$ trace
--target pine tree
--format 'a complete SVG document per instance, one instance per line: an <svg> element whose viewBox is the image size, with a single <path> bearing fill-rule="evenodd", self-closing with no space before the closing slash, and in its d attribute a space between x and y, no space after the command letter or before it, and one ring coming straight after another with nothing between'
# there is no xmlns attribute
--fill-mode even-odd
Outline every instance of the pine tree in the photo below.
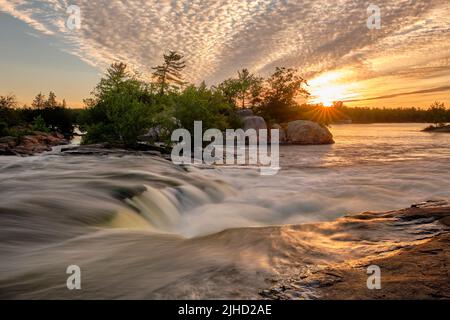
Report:
<svg viewBox="0 0 450 320"><path fill-rule="evenodd" d="M129 79L132 78L130 74L127 69L127 65L122 62L117 62L112 64L107 70L105 76L101 79L99 84L98 84L93 92L95 96L99 97L105 95L106 93L116 91L120 86L123 83Z"/></svg>
<svg viewBox="0 0 450 320"><path fill-rule="evenodd" d="M156 81L157 85L159 86L160 94L164 95L165 91L171 83L175 87L180 86L184 84L183 78L181 73L185 66L184 56L181 54L174 51L170 51L169 54L164 54L164 64L156 67L151 68L156 71L153 73L153 77Z"/></svg>

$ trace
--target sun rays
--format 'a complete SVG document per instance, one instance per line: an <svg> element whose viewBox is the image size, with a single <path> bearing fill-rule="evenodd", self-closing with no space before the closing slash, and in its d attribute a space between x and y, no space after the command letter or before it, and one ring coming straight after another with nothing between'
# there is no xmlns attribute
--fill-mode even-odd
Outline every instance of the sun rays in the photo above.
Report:
<svg viewBox="0 0 450 320"><path fill-rule="evenodd" d="M326 107L330 107L333 106L333 102L347 100L358 96L356 89L356 85L348 82L351 78L352 74L351 71L340 70L324 73L309 81L309 84L311 93L310 102L314 104L320 104Z"/></svg>

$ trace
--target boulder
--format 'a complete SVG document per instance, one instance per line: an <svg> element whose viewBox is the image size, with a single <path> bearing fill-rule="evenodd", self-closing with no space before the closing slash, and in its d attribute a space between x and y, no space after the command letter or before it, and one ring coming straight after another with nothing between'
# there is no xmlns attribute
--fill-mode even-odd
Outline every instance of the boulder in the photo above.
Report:
<svg viewBox="0 0 450 320"><path fill-rule="evenodd" d="M243 123L244 129L245 131L249 129L254 129L257 131L261 129L267 129L267 126L265 121L262 117L256 116L248 116L250 117L246 117L243 119Z"/></svg>
<svg viewBox="0 0 450 320"><path fill-rule="evenodd" d="M170 133L168 129L162 125L159 124L154 127L152 127L144 134L137 137L138 141L147 143L150 142L161 142L164 136L170 135ZM169 121L175 126L173 127L181 127L181 122L177 119L175 117L171 117Z"/></svg>
<svg viewBox="0 0 450 320"><path fill-rule="evenodd" d="M285 143L287 140L286 130L280 125L278 124L274 124L273 126L272 124L272 129L278 129L279 131L279 142L281 143Z"/></svg>
<svg viewBox="0 0 450 320"><path fill-rule="evenodd" d="M287 142L294 144L306 145L323 144L333 144L334 142L333 137L331 133L327 128L322 126L317 123L310 121L302 120L299 120L288 123L287 132Z"/></svg>
<svg viewBox="0 0 450 320"><path fill-rule="evenodd" d="M138 140L144 142L146 142L159 141L162 135L162 131L163 129L161 125L157 125L157 126L150 128L145 134L138 137Z"/></svg>
<svg viewBox="0 0 450 320"><path fill-rule="evenodd" d="M252 110L250 109L241 109L236 112L238 116L240 116L242 118L250 117L254 116L254 114Z"/></svg>

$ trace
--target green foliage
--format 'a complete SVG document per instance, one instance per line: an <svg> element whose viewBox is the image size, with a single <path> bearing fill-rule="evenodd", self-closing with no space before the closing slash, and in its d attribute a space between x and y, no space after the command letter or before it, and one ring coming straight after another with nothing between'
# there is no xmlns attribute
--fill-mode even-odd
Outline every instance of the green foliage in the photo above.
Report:
<svg viewBox="0 0 450 320"><path fill-rule="evenodd" d="M42 132L49 132L49 130L45 121L41 115L38 115L38 116L34 118L32 125L32 130Z"/></svg>
<svg viewBox="0 0 450 320"><path fill-rule="evenodd" d="M429 109L422 109L413 107L407 108L379 108L357 107L349 107L342 105L334 109L341 115L339 119L350 119L355 123L407 123L411 122L426 123L446 123L450 122L450 109L446 109L443 104L439 104L439 108L433 107L434 103Z"/></svg>
<svg viewBox="0 0 450 320"><path fill-rule="evenodd" d="M94 91L94 98L86 101L89 106L87 112L84 116L84 123L87 129L87 134L83 140L83 143L89 143L108 142L114 145L118 144L133 147L138 143L138 137L155 124L155 118L162 110L158 104L153 104L154 100L151 93L149 93L144 85L128 72L125 64L121 63L115 63L108 69L105 77L101 79L99 84Z"/></svg>
<svg viewBox="0 0 450 320"><path fill-rule="evenodd" d="M235 113L235 109L220 92L207 88L205 84L203 84L198 87L192 85L186 88L175 100L175 106L174 115L180 122L181 127L193 132L194 128L194 121L202 121L204 130L215 128L222 130L239 126L239 120Z"/></svg>
<svg viewBox="0 0 450 320"><path fill-rule="evenodd" d="M17 101L15 96L11 95L5 96L0 96L0 136L5 136L10 135L10 127L17 125L19 123L18 114L15 109L17 105Z"/></svg>
<svg viewBox="0 0 450 320"><path fill-rule="evenodd" d="M309 96L309 92L302 86L306 84L306 80L298 75L296 69L279 68L277 67L274 73L267 79L265 87L262 93L262 103L256 109L259 114L269 121L280 123L286 122L292 119L298 108L297 99L302 96L305 97Z"/></svg>
<svg viewBox="0 0 450 320"><path fill-rule="evenodd" d="M7 136L9 135L9 128L6 122L2 121L0 121L0 137Z"/></svg>
<svg viewBox="0 0 450 320"><path fill-rule="evenodd" d="M67 109L65 101L59 104L54 93L50 92L47 97L40 92L34 99L31 107L17 108L17 102L14 96L0 96L0 136L7 135L20 136L33 130L44 131L58 131L70 136L76 123L83 131L87 131L82 143L100 143L107 142L113 146L140 147L141 139L150 142L165 142L169 145L173 129L180 127L193 132L195 121L202 121L204 130L215 128L222 130L242 127L242 122L236 112L238 108L250 108L270 123L283 123L300 119L312 120L325 125L341 120L351 120L359 123L382 122L430 122L440 125L450 121L450 110L446 109L443 103L434 103L428 110L413 108L390 109L384 108L348 108L341 102L337 102L330 108L326 108L321 105L298 105L299 97L308 97L310 93L303 87L308 84L305 79L299 76L295 69L276 68L273 74L266 79L256 76L245 69L238 71L237 77L228 79L217 86L208 88L205 84L185 86L182 75L185 66L184 55L172 51L164 55L164 64L153 68L153 82L149 83L141 81L129 71L126 64L118 62L111 65L92 93L91 98L85 100L86 109Z"/></svg>
<svg viewBox="0 0 450 320"><path fill-rule="evenodd" d="M245 108L249 105L254 106L260 103L260 97L263 87L263 79L252 74L247 69L243 69L240 71L238 71L238 77L234 79L235 78L228 79L219 84L217 88L227 99L228 103L234 103L238 107Z"/></svg>
<svg viewBox="0 0 450 320"><path fill-rule="evenodd" d="M141 137L153 128L158 132L158 142L169 142L172 130L180 126L193 132L194 121L202 121L205 129L212 128L225 129L239 126L240 122L233 105L229 103L219 90L207 88L204 84L198 87L191 85L181 91L168 90L168 83L181 84L181 71L184 67L182 55L172 52L165 56L165 65L155 68L156 84L143 83L127 71L126 65L122 63L115 63L110 67L93 92L93 98L84 101L88 107L86 111L78 116L83 129L88 129L82 143L94 143L107 142L113 145L122 145L128 147L137 147Z"/></svg>

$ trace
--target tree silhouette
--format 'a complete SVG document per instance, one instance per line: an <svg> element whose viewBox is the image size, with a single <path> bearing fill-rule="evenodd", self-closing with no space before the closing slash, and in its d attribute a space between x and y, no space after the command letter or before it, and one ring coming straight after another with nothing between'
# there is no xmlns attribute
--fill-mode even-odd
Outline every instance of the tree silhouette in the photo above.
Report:
<svg viewBox="0 0 450 320"><path fill-rule="evenodd" d="M18 104L17 101L16 97L13 95L7 95L5 96L0 96L0 109L11 109L17 107Z"/></svg>
<svg viewBox="0 0 450 320"><path fill-rule="evenodd" d="M42 94L42 93L38 93L32 102L32 104L31 104L33 108L38 109L40 110L45 108L47 103L45 95Z"/></svg>
<svg viewBox="0 0 450 320"><path fill-rule="evenodd" d="M168 90L170 83L175 87L180 86L184 84L183 78L181 73L185 66L184 56L176 51L171 51L167 54L163 54L164 60L164 64L156 67L151 68L154 70L153 77L159 87L160 95L164 95L167 88Z"/></svg>
<svg viewBox="0 0 450 320"><path fill-rule="evenodd" d="M259 113L271 121L283 122L291 120L298 106L297 99L302 96L305 97L309 96L309 92L302 86L307 85L306 80L297 74L297 70L289 68L281 68L277 67L275 71L266 81L262 96L262 102L258 109Z"/></svg>
<svg viewBox="0 0 450 320"><path fill-rule="evenodd" d="M54 108L58 107L58 103L57 102L55 93L51 91L49 94L47 101L46 106L50 108Z"/></svg>
<svg viewBox="0 0 450 320"><path fill-rule="evenodd" d="M436 127L441 126L447 121L447 116L446 118L447 111L445 107L445 104L437 101L430 106L428 110L431 114L431 118Z"/></svg>

